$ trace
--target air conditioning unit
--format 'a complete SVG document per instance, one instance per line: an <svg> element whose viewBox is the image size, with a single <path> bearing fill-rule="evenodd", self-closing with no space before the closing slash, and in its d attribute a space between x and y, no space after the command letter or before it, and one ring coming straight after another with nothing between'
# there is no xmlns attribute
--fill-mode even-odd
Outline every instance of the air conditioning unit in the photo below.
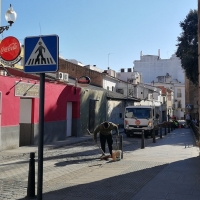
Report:
<svg viewBox="0 0 200 200"><path fill-rule="evenodd" d="M68 77L69 77L68 73L63 73L63 80L66 82L68 82Z"/></svg>
<svg viewBox="0 0 200 200"><path fill-rule="evenodd" d="M63 80L64 75L65 74L61 72L57 72L56 77L56 79Z"/></svg>
<svg viewBox="0 0 200 200"><path fill-rule="evenodd" d="M0 70L0 75L5 76L7 76L7 72L4 70Z"/></svg>

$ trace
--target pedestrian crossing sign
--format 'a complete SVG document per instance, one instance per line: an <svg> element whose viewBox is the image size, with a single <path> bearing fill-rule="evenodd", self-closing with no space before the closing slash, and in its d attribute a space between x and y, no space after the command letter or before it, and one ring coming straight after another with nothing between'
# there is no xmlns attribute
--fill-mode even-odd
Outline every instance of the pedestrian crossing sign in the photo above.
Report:
<svg viewBox="0 0 200 200"><path fill-rule="evenodd" d="M25 73L39 73L54 72L58 71L59 61L58 49L59 43L59 39L57 35L46 35L46 36L26 37L24 43L24 69Z"/></svg>
<svg viewBox="0 0 200 200"><path fill-rule="evenodd" d="M189 109L191 109L191 105L190 104L186 104L186 108Z"/></svg>

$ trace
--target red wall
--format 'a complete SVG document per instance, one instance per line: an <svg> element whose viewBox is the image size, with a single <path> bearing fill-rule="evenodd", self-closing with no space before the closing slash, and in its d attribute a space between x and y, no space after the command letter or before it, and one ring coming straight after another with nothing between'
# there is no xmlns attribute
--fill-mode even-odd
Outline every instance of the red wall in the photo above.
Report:
<svg viewBox="0 0 200 200"><path fill-rule="evenodd" d="M44 105L45 109L45 121L55 121L66 120L66 112L67 102L72 102L72 109L73 113L72 117L78 119L76 118L80 118L80 88L77 88L76 94L74 94L74 87L70 85L45 82L45 101ZM20 78L14 78L6 76L0 76L0 91L2 91L2 126L10 126L19 124L20 108L20 97L14 97L14 88L11 88L14 86L15 82L20 80ZM39 123L39 99L35 97L32 101L32 123ZM22 82L27 82L28 79L23 78ZM29 79L30 83L35 81Z"/></svg>
<svg viewBox="0 0 200 200"><path fill-rule="evenodd" d="M73 86L69 86L58 84L51 83L46 83L45 88L45 121L53 121L66 120L66 116L67 102L72 102L72 109L73 113L72 117L75 118L80 118L80 89L77 89L77 91L75 95L74 92L74 88Z"/></svg>
<svg viewBox="0 0 200 200"><path fill-rule="evenodd" d="M0 76L0 90L2 93L2 126L6 126L17 125L19 124L19 118L20 102L20 98L14 96L14 88L11 88L14 86L15 82L15 81L19 81L19 78L14 78L2 76Z"/></svg>

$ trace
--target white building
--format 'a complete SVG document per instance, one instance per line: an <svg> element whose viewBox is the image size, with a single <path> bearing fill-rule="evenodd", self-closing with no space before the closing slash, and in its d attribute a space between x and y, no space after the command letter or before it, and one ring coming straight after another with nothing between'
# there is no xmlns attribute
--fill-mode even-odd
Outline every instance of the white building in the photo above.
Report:
<svg viewBox="0 0 200 200"><path fill-rule="evenodd" d="M72 63L76 64L80 66L84 66L84 64L79 61L78 61L75 59L65 59L68 61ZM61 58L62 58L62 57L61 56ZM63 57L63 59L64 59L64 58Z"/></svg>
<svg viewBox="0 0 200 200"><path fill-rule="evenodd" d="M157 86L164 86L164 87L173 91L173 94L172 105L168 105L167 110L168 108L168 112L171 116L174 115L178 119L182 119L184 118L185 110L185 85L181 83L177 80L168 82L167 80L168 80L167 78L163 78L163 81L160 80L162 80L161 77L158 77L158 82L153 82L152 85ZM169 77L171 76L166 76Z"/></svg>
<svg viewBox="0 0 200 200"><path fill-rule="evenodd" d="M157 80L157 77L166 75L167 73L171 75L173 80L177 79L180 83L184 84L185 82L185 74L183 68L181 67L181 63L180 59L173 54L170 59L161 59L160 56L160 51L158 51L158 55L142 55L142 51L140 54L140 60L136 60L132 63L134 63L134 70L138 72L142 75L142 82L146 83L150 83L153 81Z"/></svg>
<svg viewBox="0 0 200 200"><path fill-rule="evenodd" d="M171 113L177 117L178 119L182 119L184 118L185 106L185 73L182 67L181 66L181 60L173 54L170 59L161 59L160 56L160 50L158 50L158 55L142 55L142 51L140 55L140 60L136 60L132 63L134 63L134 70L139 72L142 76L142 81L145 83L150 83L155 86L163 86L169 89L172 89L174 93L174 100Z"/></svg>

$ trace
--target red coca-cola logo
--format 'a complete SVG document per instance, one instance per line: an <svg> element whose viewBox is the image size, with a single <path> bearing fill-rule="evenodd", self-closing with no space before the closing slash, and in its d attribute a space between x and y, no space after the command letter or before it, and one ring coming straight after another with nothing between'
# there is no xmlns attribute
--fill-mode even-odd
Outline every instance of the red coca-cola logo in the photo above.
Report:
<svg viewBox="0 0 200 200"><path fill-rule="evenodd" d="M4 60L8 61L12 61L16 59L20 54L21 50L19 41L14 37L10 36L5 38L1 41L0 46L0 57Z"/></svg>

